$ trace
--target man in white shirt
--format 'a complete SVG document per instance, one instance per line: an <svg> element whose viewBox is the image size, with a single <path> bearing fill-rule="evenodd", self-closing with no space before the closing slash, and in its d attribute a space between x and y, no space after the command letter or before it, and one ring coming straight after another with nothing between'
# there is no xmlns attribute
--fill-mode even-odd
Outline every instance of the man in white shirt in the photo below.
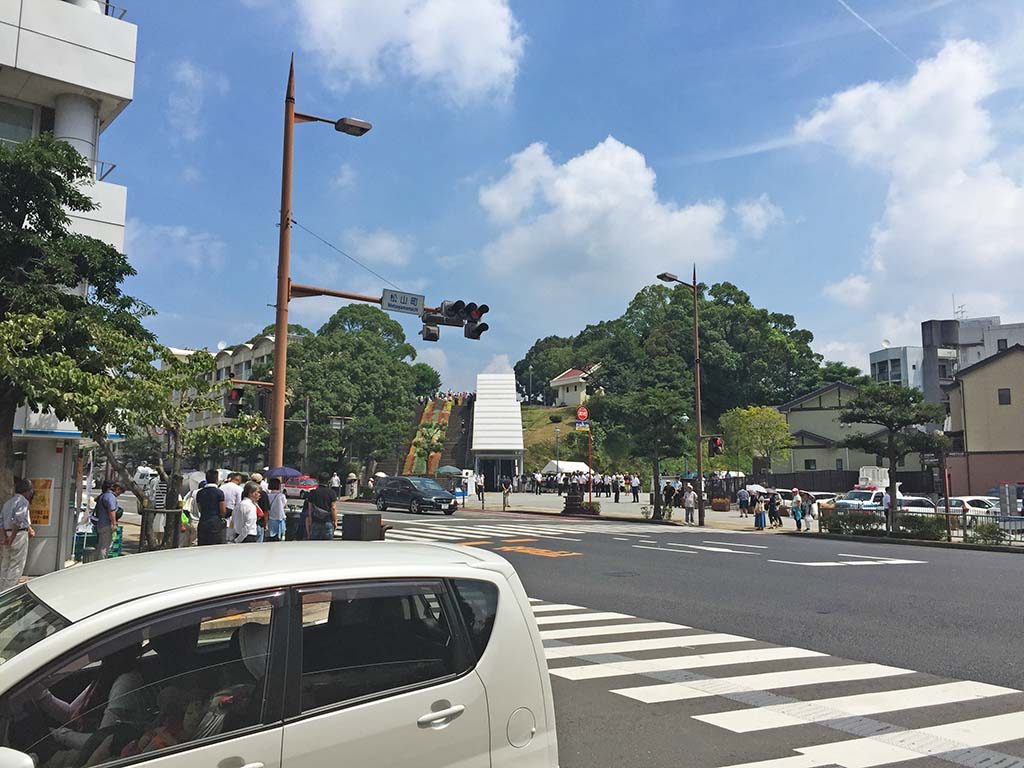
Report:
<svg viewBox="0 0 1024 768"><path fill-rule="evenodd" d="M223 493L227 519L230 520L233 512L239 505L242 497L241 476L239 473L231 473L228 478L220 487Z"/></svg>
<svg viewBox="0 0 1024 768"><path fill-rule="evenodd" d="M22 478L15 478L14 493L0 508L0 564L0 591L16 586L22 576L27 559L29 538L36 536L30 518L30 502L34 494L34 488L30 482Z"/></svg>
<svg viewBox="0 0 1024 768"><path fill-rule="evenodd" d="M641 485L639 476L635 473L632 477L630 485L634 504L639 502L640 485Z"/></svg>
<svg viewBox="0 0 1024 768"><path fill-rule="evenodd" d="M335 471L330 478L330 486L333 493L336 499L340 496L341 478Z"/></svg>
<svg viewBox="0 0 1024 768"><path fill-rule="evenodd" d="M542 493L543 478L540 472L535 472L533 478L534 476L534 488L536 496Z"/></svg>

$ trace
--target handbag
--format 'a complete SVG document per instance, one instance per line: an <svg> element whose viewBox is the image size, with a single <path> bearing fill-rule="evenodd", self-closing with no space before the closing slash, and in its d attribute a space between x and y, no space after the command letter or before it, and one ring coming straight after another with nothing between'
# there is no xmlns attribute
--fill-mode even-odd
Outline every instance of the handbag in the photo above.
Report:
<svg viewBox="0 0 1024 768"><path fill-rule="evenodd" d="M333 518L332 513L315 504L311 504L311 509L310 514L313 522L322 524L324 523L331 522Z"/></svg>

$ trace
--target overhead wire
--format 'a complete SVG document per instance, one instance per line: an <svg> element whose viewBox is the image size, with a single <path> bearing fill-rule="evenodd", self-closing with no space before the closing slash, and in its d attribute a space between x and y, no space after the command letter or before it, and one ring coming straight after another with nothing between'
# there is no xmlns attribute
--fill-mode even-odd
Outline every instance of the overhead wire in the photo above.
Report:
<svg viewBox="0 0 1024 768"><path fill-rule="evenodd" d="M402 290L399 286L384 276L377 272L331 242L324 237L313 231L292 217L290 220L293 225L301 229L308 234L374 276L381 280L388 285L400 291Z"/></svg>

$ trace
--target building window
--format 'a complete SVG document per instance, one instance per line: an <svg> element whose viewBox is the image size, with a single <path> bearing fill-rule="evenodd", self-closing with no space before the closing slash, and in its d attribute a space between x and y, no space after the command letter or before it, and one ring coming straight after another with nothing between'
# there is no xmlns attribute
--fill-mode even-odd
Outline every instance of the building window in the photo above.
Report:
<svg viewBox="0 0 1024 768"><path fill-rule="evenodd" d="M997 339L997 351L1003 351L1007 350L1008 346L1008 340L1005 338Z"/></svg>
<svg viewBox="0 0 1024 768"><path fill-rule="evenodd" d="M941 364L938 366L939 378L944 379L949 378L948 373L948 369L945 364Z"/></svg>
<svg viewBox="0 0 1024 768"><path fill-rule="evenodd" d="M889 362L888 360L882 361L877 364L875 379L880 382L887 382L889 379Z"/></svg>
<svg viewBox="0 0 1024 768"><path fill-rule="evenodd" d="M804 470L816 470L817 468L816 463L816 459L804 459Z"/></svg>
<svg viewBox="0 0 1024 768"><path fill-rule="evenodd" d="M841 458L837 458L835 461L835 467L837 471L844 471L844 460Z"/></svg>
<svg viewBox="0 0 1024 768"><path fill-rule="evenodd" d="M34 108L15 104L0 100L0 140L13 143L20 143L33 137L35 124L35 112Z"/></svg>
<svg viewBox="0 0 1024 768"><path fill-rule="evenodd" d="M1011 390L1008 388L999 388L998 391L998 405L1011 405Z"/></svg>

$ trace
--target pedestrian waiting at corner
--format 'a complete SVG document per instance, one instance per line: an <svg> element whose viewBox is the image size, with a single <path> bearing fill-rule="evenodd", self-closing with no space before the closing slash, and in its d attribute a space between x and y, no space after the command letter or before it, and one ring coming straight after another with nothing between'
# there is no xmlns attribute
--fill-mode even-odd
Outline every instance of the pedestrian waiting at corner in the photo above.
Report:
<svg viewBox="0 0 1024 768"><path fill-rule="evenodd" d="M28 551L29 539L35 536L30 517L30 502L34 494L33 486L29 481L22 478L15 478L13 495L5 501L0 511L0 519L2 526L0 545L0 591L16 586L24 572Z"/></svg>

